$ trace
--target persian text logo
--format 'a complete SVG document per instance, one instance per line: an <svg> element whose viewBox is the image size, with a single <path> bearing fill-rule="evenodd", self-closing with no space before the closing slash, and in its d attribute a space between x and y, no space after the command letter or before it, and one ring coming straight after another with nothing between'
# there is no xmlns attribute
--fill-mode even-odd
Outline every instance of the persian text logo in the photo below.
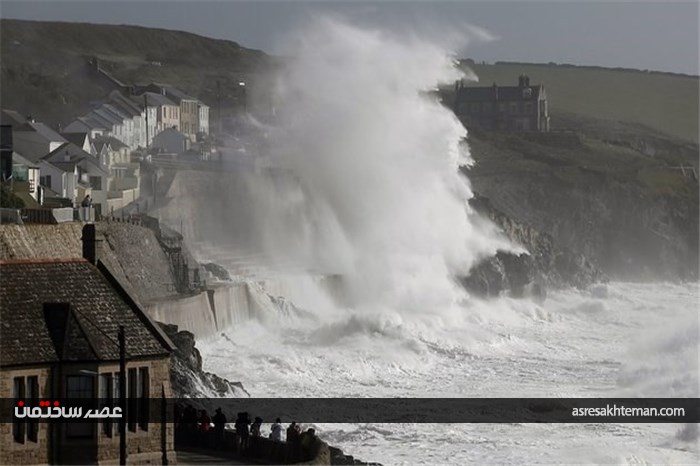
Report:
<svg viewBox="0 0 700 466"><path fill-rule="evenodd" d="M100 409L88 409L83 413L83 407L72 407L60 406L59 401L49 402L51 401L40 401L38 407L34 407L26 406L24 401L19 400L14 409L14 417L20 419L26 418L35 419L70 419L74 418L93 419L105 419L107 418L118 419L122 417L122 411L120 407L115 407L111 408L107 406Z"/></svg>

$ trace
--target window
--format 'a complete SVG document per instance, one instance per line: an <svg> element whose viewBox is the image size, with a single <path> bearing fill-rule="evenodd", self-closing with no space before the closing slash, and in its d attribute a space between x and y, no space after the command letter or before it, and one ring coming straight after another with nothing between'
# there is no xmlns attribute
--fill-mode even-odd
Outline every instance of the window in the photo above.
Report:
<svg viewBox="0 0 700 466"><path fill-rule="evenodd" d="M127 417L128 427L130 431L134 432L136 431L138 411L137 398L137 389L138 385L137 374L137 370L133 368L128 370L127 376L128 374L127 382L128 390L127 394L128 400L128 410Z"/></svg>
<svg viewBox="0 0 700 466"><path fill-rule="evenodd" d="M51 187L51 175L47 175L43 176L40 176L40 185L48 187Z"/></svg>
<svg viewBox="0 0 700 466"><path fill-rule="evenodd" d="M30 406L37 406L39 398L38 376L29 376L26 381L26 387L27 391L26 396ZM39 428L38 420L34 419L30 419L27 423L27 437L29 441L37 443L38 439L38 426Z"/></svg>
<svg viewBox="0 0 700 466"><path fill-rule="evenodd" d="M13 397L15 401L25 400L25 377L15 377L13 381ZM25 443L25 422L13 417L13 438L16 443Z"/></svg>
<svg viewBox="0 0 700 466"><path fill-rule="evenodd" d="M100 404L100 408L107 407L111 409L114 405L113 394L113 387L114 375L110 373L100 375L99 390ZM113 420L109 418L103 419L102 430L103 434L111 438L113 431Z"/></svg>
<svg viewBox="0 0 700 466"><path fill-rule="evenodd" d="M102 177L96 176L90 176L89 179L89 183L92 189L97 190L102 190Z"/></svg>
<svg viewBox="0 0 700 466"><path fill-rule="evenodd" d="M74 375L66 376L66 398L94 398L94 382L92 376ZM66 438L89 438L93 436L95 431L92 423L66 423L65 428Z"/></svg>
<svg viewBox="0 0 700 466"><path fill-rule="evenodd" d="M149 396L149 386L150 382L149 377L149 372L147 367L139 368L139 390L138 394L140 406L139 407L139 429L146 431L148 430L149 413L150 409Z"/></svg>

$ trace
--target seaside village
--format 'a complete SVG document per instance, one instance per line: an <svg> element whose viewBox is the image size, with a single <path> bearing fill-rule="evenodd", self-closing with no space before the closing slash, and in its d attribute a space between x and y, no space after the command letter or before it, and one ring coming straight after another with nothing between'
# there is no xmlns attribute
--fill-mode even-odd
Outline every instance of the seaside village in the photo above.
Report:
<svg viewBox="0 0 700 466"><path fill-rule="evenodd" d="M321 441L312 429L301 430L291 419L264 419L255 418L256 413L214 413L215 407L180 406L178 415L157 412L150 401L184 396L190 382L173 368L184 365L201 372L201 358L193 353L193 334L177 330L174 320L186 327L193 319L177 321L179 309L173 297L184 297L205 307L210 306L213 320L219 300L185 250L182 236L146 215L157 201L158 179L164 169L218 167L221 139L215 141L210 132L210 105L164 82L138 86L121 84L95 66L98 73L115 83L113 91L62 127L51 127L37 116L23 114L15 109L2 109L2 200L0 234L0 310L2 314L0 341L0 399L9 400L0 429L0 464L166 464L208 462L201 458L223 462L243 458L259 464L279 464L312 461L316 464L364 464ZM544 86L530 86L528 77L520 77L518 86L469 88L457 83L454 106L459 117L471 124L507 131L549 131L549 119ZM76 399L91 400L109 413L96 421L66 422L63 401ZM102 235L111 224L139 228L132 230L111 230L109 241ZM170 278L165 285L152 278L157 271ZM55 412L60 421L42 419Z"/></svg>
<svg viewBox="0 0 700 466"><path fill-rule="evenodd" d="M4 196L15 196L22 201L16 205L25 209L24 214L31 221L33 215L53 215L58 222L72 220L90 221L139 208L141 198L151 194L153 189L152 170L145 173L142 166L154 157L202 160L210 159L212 151L209 127L209 106L179 90L166 84L152 83L139 89L130 88L130 96L116 90L85 115L78 116L63 128L52 128L38 119L9 109L2 109L2 171ZM18 219L2 218L6 222Z"/></svg>

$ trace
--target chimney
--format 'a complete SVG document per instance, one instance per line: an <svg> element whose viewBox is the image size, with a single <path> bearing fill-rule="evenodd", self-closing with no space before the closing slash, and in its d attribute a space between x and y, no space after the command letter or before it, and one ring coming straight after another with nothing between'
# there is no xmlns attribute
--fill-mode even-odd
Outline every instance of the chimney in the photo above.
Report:
<svg viewBox="0 0 700 466"><path fill-rule="evenodd" d="M94 223L90 223L83 226L82 233L83 257L91 263L96 265L101 253L101 244L104 239L98 238L95 225Z"/></svg>

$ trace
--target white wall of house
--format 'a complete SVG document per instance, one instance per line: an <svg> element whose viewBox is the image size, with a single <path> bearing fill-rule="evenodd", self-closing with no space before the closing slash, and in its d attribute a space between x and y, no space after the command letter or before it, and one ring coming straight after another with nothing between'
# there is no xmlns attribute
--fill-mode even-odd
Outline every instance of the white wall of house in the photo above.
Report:
<svg viewBox="0 0 700 466"><path fill-rule="evenodd" d="M159 133L153 141L153 147L160 148L165 152L178 154L189 149L189 138L178 131L171 128Z"/></svg>
<svg viewBox="0 0 700 466"><path fill-rule="evenodd" d="M158 110L159 110L157 106L150 106L147 108L148 124L148 136L147 145L150 146L157 132L158 122ZM146 111L143 115L145 116Z"/></svg>
<svg viewBox="0 0 700 466"><path fill-rule="evenodd" d="M62 197L69 199L76 205L77 169L72 172L66 172L54 166L43 161L39 162L41 177L50 176L50 182L48 186L51 190L57 193Z"/></svg>
<svg viewBox="0 0 700 466"><path fill-rule="evenodd" d="M209 134L209 106L199 102L198 107L199 118L198 127L198 131L204 133Z"/></svg>

